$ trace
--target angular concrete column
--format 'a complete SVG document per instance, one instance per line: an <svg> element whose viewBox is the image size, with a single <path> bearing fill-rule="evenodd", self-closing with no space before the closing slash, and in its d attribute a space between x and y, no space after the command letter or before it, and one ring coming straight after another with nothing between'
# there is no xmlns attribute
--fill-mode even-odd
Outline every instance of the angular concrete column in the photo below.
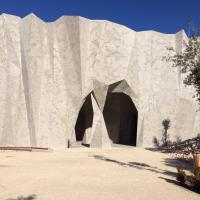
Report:
<svg viewBox="0 0 200 200"><path fill-rule="evenodd" d="M90 147L97 148L107 148L111 147L110 139L109 138L106 127L102 111L101 110L97 104L96 100L94 98L92 94L91 96L92 100L93 112L94 112L93 123L91 136L91 140Z"/></svg>
<svg viewBox="0 0 200 200"><path fill-rule="evenodd" d="M101 111L102 113L103 111L107 95L108 90L108 86L96 80L93 81L94 87L93 94L98 106Z"/></svg>

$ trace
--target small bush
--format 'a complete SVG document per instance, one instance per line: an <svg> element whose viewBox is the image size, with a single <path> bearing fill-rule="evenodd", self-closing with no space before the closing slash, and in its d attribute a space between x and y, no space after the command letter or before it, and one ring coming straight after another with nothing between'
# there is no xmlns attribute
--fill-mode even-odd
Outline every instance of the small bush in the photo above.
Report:
<svg viewBox="0 0 200 200"><path fill-rule="evenodd" d="M195 167L192 172L193 172L193 175L191 177L191 184L193 185L194 189L200 192L200 167Z"/></svg>
<svg viewBox="0 0 200 200"><path fill-rule="evenodd" d="M192 174L190 175L186 175L185 170L184 172L183 168L180 167L178 168L177 169L178 172L176 178L182 185L187 185L193 190L197 192L200 192L200 167L196 167L192 170Z"/></svg>
<svg viewBox="0 0 200 200"><path fill-rule="evenodd" d="M159 146L160 148L160 144L158 139L156 138L158 137L153 137L153 143L154 147L158 148Z"/></svg>
<svg viewBox="0 0 200 200"><path fill-rule="evenodd" d="M180 168L177 168L178 173L177 174L176 179L182 184L184 184L186 181L186 175L183 169L184 168L178 167Z"/></svg>

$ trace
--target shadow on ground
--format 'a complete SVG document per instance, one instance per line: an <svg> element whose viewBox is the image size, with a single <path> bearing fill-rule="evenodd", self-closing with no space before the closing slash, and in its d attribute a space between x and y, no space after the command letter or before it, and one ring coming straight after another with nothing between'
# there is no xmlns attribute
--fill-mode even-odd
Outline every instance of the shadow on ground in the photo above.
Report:
<svg viewBox="0 0 200 200"><path fill-rule="evenodd" d="M108 162L111 162L123 167L127 167L134 168L141 170L146 170L156 173L158 173L171 176L175 177L176 175L177 174L171 171L165 170L164 170L154 166L151 166L145 163L135 162L124 162L113 159L108 158L100 155L94 155L94 158L100 160Z"/></svg>
<svg viewBox="0 0 200 200"><path fill-rule="evenodd" d="M192 170L193 166L192 160L176 159L167 158L165 159L164 159L163 163L167 166L173 167L178 168L176 167L181 167L187 170Z"/></svg>
<svg viewBox="0 0 200 200"><path fill-rule="evenodd" d="M183 188L184 189L188 190L195 193L200 194L200 192L196 190L193 189L187 185L183 184L182 184L179 182L175 180L162 177L159 177L159 178L164 180L169 183Z"/></svg>
<svg viewBox="0 0 200 200"><path fill-rule="evenodd" d="M2 167L8 167L8 165L0 165L0 167L4 168Z"/></svg>
<svg viewBox="0 0 200 200"><path fill-rule="evenodd" d="M173 184L180 187L180 186L184 189L186 189L199 194L199 192L197 191L195 191L189 187L190 186L180 184L179 182L174 179L175 178L177 173L170 171L157 168L159 167L151 166L145 163L135 162L124 162L109 158L99 155L94 155L94 158L100 160L107 162L115 163L116 164L123 167L129 167L134 168L140 170L147 170L155 173L159 173L163 175L167 175L173 177L173 179L171 179L163 177L158 177L161 179L162 179L171 184ZM182 167L186 169L187 170L191 170L192 168L192 161L173 159L167 158L162 162L167 166L176 168L178 167Z"/></svg>
<svg viewBox="0 0 200 200"><path fill-rule="evenodd" d="M162 179L171 184L173 184L180 187L180 186L184 189L194 192L199 194L199 192L194 190L191 188L189 186L180 184L179 182L174 179L175 178L177 173L172 171L164 170L154 166L151 166L145 163L135 162L124 162L109 158L99 155L94 155L94 158L100 160L108 162L114 163L120 166L125 167L135 168L139 170L147 170L155 173L159 173L163 175L167 175L173 177L173 179L171 179L163 177L158 177L161 179ZM185 168L187 170L191 170L192 168L192 163L191 161L175 159L166 158L163 162L166 166L175 167L173 168L181 167Z"/></svg>
<svg viewBox="0 0 200 200"><path fill-rule="evenodd" d="M155 148L151 147L153 148L149 147L144 149L147 150L154 152L159 152L161 151L157 148Z"/></svg>
<svg viewBox="0 0 200 200"><path fill-rule="evenodd" d="M178 167L184 168L185 170L192 171L193 167L193 163L192 160L175 159L172 159L168 158L164 160L165 165L168 166L177 168ZM162 177L159 177L159 178L164 180L169 183L173 184L177 186L181 186L182 188L190 191L196 193L200 194L200 193L199 189L196 189L186 184L182 184L179 182L175 180Z"/></svg>
<svg viewBox="0 0 200 200"><path fill-rule="evenodd" d="M16 198L10 198L6 200L32 200L36 199L37 194L36 196L36 194L34 194L27 196L28 197L19 196Z"/></svg>

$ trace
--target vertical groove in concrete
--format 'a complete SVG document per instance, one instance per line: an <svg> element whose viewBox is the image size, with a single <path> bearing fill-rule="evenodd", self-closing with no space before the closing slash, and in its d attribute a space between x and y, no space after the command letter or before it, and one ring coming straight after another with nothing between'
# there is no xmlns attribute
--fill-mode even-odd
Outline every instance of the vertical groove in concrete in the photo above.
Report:
<svg viewBox="0 0 200 200"><path fill-rule="evenodd" d="M35 127L35 121L33 115L32 104L32 100L29 85L29 79L26 62L26 58L24 50L23 38L22 34L23 30L22 23L21 25L20 35L21 49L21 59L22 75L24 91L26 105L27 113L28 125L29 129L30 143L31 146L37 146L36 134Z"/></svg>

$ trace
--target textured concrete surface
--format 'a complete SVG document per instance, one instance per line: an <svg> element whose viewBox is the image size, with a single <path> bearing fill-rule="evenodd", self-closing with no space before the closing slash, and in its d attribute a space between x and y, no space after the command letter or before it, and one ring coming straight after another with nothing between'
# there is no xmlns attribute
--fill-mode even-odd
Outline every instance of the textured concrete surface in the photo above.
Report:
<svg viewBox="0 0 200 200"><path fill-rule="evenodd" d="M54 22L46 23L32 14L22 19L16 16L1 14L0 19L0 108L0 145L33 146L60 148L65 148L69 140L72 144L76 140L75 127L79 112L87 96L91 95L93 110L94 114L92 127L85 131L92 147L109 147L112 143L109 137L103 113L107 93L122 92L131 98L138 112L137 131L137 146L152 146L152 140L153 136L161 137L163 129L162 121L168 117L171 121L171 126L168 132L173 141L178 135L183 139L195 136L200 129L200 115L197 111L198 105L192 97L194 93L193 89L183 85L183 78L178 69L171 68L169 64L161 58L167 54L167 47L172 47L179 53L183 47L183 40L187 39L183 30L175 34L164 34L153 31L136 32L124 26L107 21L86 19L81 17L75 17L63 16Z"/></svg>
<svg viewBox="0 0 200 200"><path fill-rule="evenodd" d="M0 186L0 200L15 199L20 196L26 197L36 194L35 200L68 200L66 199L75 200L108 200L112 199L121 200L123 199L128 200L170 200L174 199L179 200L199 200L199 194L197 194L177 185L174 177L176 170L175 166L180 164L173 160L170 156L160 153L153 152L138 148L115 148L107 150L93 149L76 149L55 151L51 153L39 152L0 152L0 175L1 179Z"/></svg>

